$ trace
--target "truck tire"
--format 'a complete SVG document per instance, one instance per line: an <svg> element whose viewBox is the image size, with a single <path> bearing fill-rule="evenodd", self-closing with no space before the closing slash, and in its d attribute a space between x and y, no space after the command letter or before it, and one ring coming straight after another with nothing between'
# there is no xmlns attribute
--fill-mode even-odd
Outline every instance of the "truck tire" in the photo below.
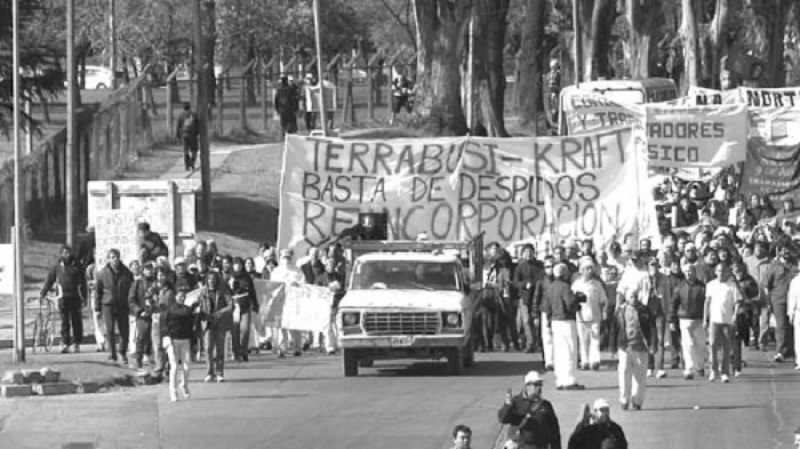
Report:
<svg viewBox="0 0 800 449"><path fill-rule="evenodd" d="M459 375L463 372L464 360L464 354L462 348L452 348L447 351L447 357L446 355L449 375Z"/></svg>
<svg viewBox="0 0 800 449"><path fill-rule="evenodd" d="M343 349L343 368L345 377L353 377L358 375L358 359L357 355L354 350L350 349Z"/></svg>
<svg viewBox="0 0 800 449"><path fill-rule="evenodd" d="M474 366L475 360L474 349L471 342L470 342L465 346L464 350L463 367L468 368Z"/></svg>

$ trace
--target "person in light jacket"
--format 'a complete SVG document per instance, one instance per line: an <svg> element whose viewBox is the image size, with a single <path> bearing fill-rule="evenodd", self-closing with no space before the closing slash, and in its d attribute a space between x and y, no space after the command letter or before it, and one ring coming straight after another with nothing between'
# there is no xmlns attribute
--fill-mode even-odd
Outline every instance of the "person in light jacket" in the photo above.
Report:
<svg viewBox="0 0 800 449"><path fill-rule="evenodd" d="M583 256L579 261L579 276L572 284L572 291L581 298L585 298L576 316L581 363L581 369L586 370L599 370L601 360L600 351L600 329L607 303L605 288L596 275L594 260L588 256Z"/></svg>
<svg viewBox="0 0 800 449"><path fill-rule="evenodd" d="M648 354L654 353L655 343L655 332L650 310L641 301L635 289L626 290L625 301L617 307L615 319L612 323L611 334L611 350L618 353L619 400L622 409L626 410L631 406L636 410L640 410L645 399L647 386L647 370Z"/></svg>

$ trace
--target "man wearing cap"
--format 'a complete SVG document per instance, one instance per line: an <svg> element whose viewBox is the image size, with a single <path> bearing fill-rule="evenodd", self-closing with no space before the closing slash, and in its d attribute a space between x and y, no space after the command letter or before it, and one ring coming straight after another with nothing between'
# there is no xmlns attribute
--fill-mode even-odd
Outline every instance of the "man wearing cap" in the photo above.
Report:
<svg viewBox="0 0 800 449"><path fill-rule="evenodd" d="M560 428L558 419L551 403L542 398L543 379L538 372L529 371L524 378L525 388L518 395L512 395L511 388L507 391L504 403L498 411L498 416L500 423L510 425L509 434L518 444L519 449L561 449L561 443Z"/></svg>
<svg viewBox="0 0 800 449"><path fill-rule="evenodd" d="M579 276L572 284L572 289L576 296L583 299L576 317L578 332L578 341L580 349L581 369L586 370L599 370L601 360L600 349L600 328L604 313L608 302L603 284L598 279L595 273L595 265L593 259L589 256L583 256L579 261Z"/></svg>
<svg viewBox="0 0 800 449"><path fill-rule="evenodd" d="M561 390L583 390L583 386L577 383L575 376L575 369L577 362L577 335L576 316L579 306L578 300L572 290L569 282L570 276L569 270L565 264L559 263L554 268L554 279L550 285L546 300L543 304L543 311L547 314L553 334L553 352L554 370L556 378L556 389Z"/></svg>
<svg viewBox="0 0 800 449"><path fill-rule="evenodd" d="M520 296L518 312L517 326L523 329L524 333L526 346L525 350L529 353L535 352L536 346L535 330L539 327L539 316L533 313L533 299L536 286L541 280L544 274L541 266L535 258L535 251L533 245L527 244L522 247L521 258L514 272L513 283Z"/></svg>
<svg viewBox="0 0 800 449"><path fill-rule="evenodd" d="M577 425L568 443L568 449L628 449L627 440L621 427L610 418L610 403L604 399L600 398L595 401L589 411L586 403L585 415Z"/></svg>
<svg viewBox="0 0 800 449"><path fill-rule="evenodd" d="M532 313L534 317L540 317L540 323L539 327L542 346L542 354L546 370L553 370L553 339L552 330L549 317L543 307L545 303L549 302L549 295L550 287L555 278L553 273L555 262L553 256L549 255L544 258L543 267L543 277L536 285L533 297L532 308Z"/></svg>
<svg viewBox="0 0 800 449"><path fill-rule="evenodd" d="M768 305L775 317L776 354L773 361L780 363L784 361L785 357L791 356L792 352L791 329L788 324L788 292L791 281L798 273L798 269L794 266L789 246L781 242L777 247L777 258L770 265L766 273L763 287L765 291Z"/></svg>
<svg viewBox="0 0 800 449"><path fill-rule="evenodd" d="M275 282L283 282L290 286L298 286L305 283L305 279L303 274L295 265L293 261L293 251L289 249L282 249L279 253L279 265L272 271L271 280ZM302 336L300 331L279 328L278 340L279 350L279 356L284 357L287 350L288 342L292 344L294 356L301 356Z"/></svg>

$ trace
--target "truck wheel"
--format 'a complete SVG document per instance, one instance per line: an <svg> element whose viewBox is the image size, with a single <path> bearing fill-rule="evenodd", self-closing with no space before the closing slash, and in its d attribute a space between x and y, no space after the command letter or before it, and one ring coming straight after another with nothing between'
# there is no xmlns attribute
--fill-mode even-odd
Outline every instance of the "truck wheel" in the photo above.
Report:
<svg viewBox="0 0 800 449"><path fill-rule="evenodd" d="M345 377L353 377L358 375L358 360L357 355L354 350L343 349L343 365L344 373Z"/></svg>
<svg viewBox="0 0 800 449"><path fill-rule="evenodd" d="M475 360L474 349L472 345L471 341L465 346L464 350L463 367L468 368L474 366Z"/></svg>
<svg viewBox="0 0 800 449"><path fill-rule="evenodd" d="M459 375L463 372L464 360L464 356L462 348L453 348L447 351L447 355L448 373L451 375Z"/></svg>

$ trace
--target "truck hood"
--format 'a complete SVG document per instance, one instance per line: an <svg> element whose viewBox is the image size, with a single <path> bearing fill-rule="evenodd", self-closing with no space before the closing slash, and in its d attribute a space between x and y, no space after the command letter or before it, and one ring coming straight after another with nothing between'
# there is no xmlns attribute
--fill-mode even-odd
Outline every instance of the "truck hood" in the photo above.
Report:
<svg viewBox="0 0 800 449"><path fill-rule="evenodd" d="M398 290L391 290L371 289L369 290L353 290L348 292L342 300L339 306L341 308L393 308L455 310L462 310L462 303L465 299L464 294L458 291Z"/></svg>

